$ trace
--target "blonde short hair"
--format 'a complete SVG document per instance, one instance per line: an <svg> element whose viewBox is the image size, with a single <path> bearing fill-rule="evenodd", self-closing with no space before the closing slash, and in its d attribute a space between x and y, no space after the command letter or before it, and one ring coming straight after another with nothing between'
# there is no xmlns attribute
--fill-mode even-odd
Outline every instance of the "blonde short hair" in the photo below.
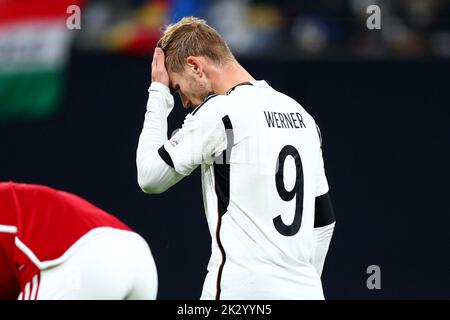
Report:
<svg viewBox="0 0 450 320"><path fill-rule="evenodd" d="M222 65L228 61L235 60L228 46L224 40L216 30L208 25L205 20L194 17L185 17L176 23L169 25L165 28L164 33L157 45L162 48L165 54L166 67L173 72L181 72L186 64L185 59L189 56L205 56L218 65Z"/></svg>

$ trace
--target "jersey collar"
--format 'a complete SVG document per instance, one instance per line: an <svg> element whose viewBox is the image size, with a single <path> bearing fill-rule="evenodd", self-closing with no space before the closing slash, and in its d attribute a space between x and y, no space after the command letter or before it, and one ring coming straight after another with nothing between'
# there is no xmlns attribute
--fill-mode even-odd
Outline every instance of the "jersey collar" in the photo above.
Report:
<svg viewBox="0 0 450 320"><path fill-rule="evenodd" d="M254 85L250 82L244 82L240 83L231 88L229 91L227 91L226 95L228 95L233 91L239 86L248 85Z"/></svg>
<svg viewBox="0 0 450 320"><path fill-rule="evenodd" d="M269 86L266 81L262 80L253 80L255 81L247 82L243 82L238 84L230 89L226 94L227 95L228 95L238 87L238 86L249 85L257 87L269 87Z"/></svg>

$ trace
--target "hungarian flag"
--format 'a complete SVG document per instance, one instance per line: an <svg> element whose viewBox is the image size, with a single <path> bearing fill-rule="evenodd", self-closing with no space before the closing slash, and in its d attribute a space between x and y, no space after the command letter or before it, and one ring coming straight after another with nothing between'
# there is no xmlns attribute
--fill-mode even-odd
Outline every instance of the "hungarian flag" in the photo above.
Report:
<svg viewBox="0 0 450 320"><path fill-rule="evenodd" d="M79 7L83 4L84 0L0 0L0 121L15 119L38 119L51 115L56 108L62 95L64 69L67 61L71 42L76 30L69 30L67 23L71 16L70 6L75 5Z"/></svg>

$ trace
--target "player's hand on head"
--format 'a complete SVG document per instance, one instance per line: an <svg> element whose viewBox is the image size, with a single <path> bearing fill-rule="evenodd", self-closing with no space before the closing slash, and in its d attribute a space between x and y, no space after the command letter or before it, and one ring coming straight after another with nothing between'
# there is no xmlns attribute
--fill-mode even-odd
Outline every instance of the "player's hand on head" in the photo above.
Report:
<svg viewBox="0 0 450 320"><path fill-rule="evenodd" d="M167 70L165 66L165 57L164 53L162 49L158 47L156 47L154 52L152 64L151 75L151 79L152 83L153 81L161 83L169 87L169 78Z"/></svg>

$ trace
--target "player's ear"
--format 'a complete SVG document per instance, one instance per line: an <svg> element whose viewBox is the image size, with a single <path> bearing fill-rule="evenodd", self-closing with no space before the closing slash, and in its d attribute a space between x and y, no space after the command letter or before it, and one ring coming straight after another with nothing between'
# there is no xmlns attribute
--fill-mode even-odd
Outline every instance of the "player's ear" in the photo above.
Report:
<svg viewBox="0 0 450 320"><path fill-rule="evenodd" d="M188 56L186 59L187 65L189 70L195 74L199 76L201 76L203 72L203 66L200 59L198 57L192 56Z"/></svg>

